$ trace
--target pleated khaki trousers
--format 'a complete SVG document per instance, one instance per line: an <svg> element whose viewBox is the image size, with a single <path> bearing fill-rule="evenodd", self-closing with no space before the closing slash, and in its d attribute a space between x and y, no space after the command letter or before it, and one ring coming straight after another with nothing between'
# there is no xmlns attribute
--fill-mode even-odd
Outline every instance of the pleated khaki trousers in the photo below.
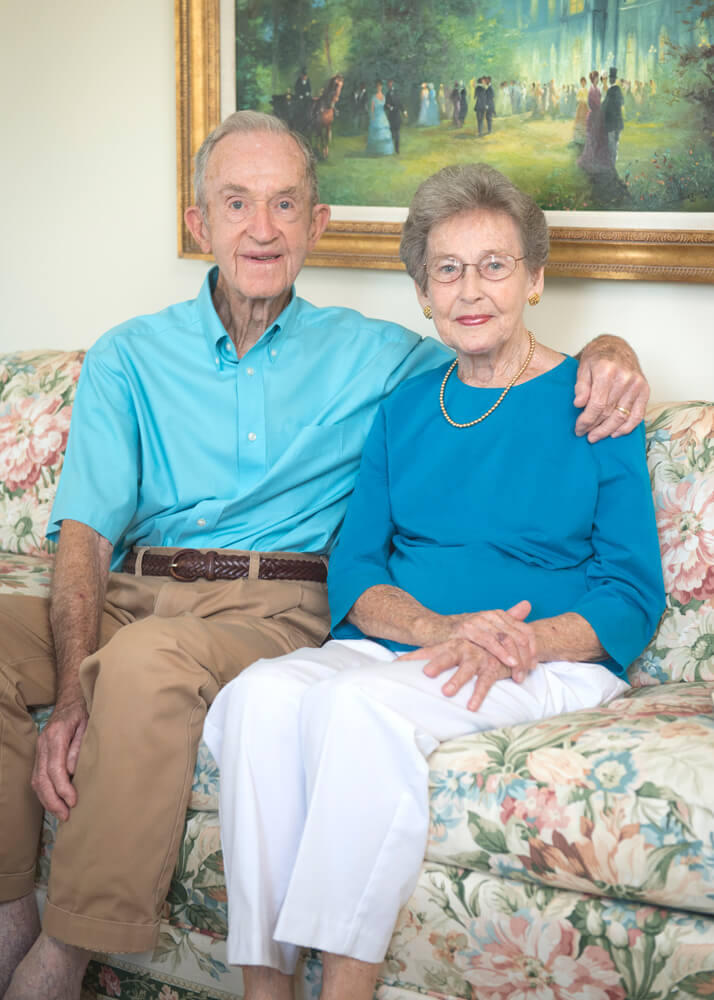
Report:
<svg viewBox="0 0 714 1000"><path fill-rule="evenodd" d="M102 620L100 649L81 664L80 679L90 713L74 780L79 799L67 822L60 824L51 860L51 872L43 925L49 935L92 951L139 952L153 948L159 936L159 919L179 850L201 732L208 705L225 683L258 658L279 655L300 646L323 643L330 627L325 584L251 579L185 583L166 578L112 573ZM0 902L31 892L43 812L29 784L37 739L31 708L54 703L56 667L46 599L12 596L0 598Z"/></svg>

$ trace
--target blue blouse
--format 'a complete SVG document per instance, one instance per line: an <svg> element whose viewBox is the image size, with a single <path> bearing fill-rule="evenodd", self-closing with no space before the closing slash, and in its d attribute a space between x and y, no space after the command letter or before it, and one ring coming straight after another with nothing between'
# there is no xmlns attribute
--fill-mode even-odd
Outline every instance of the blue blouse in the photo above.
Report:
<svg viewBox="0 0 714 1000"><path fill-rule="evenodd" d="M533 604L529 621L575 611L588 621L611 658L604 664L620 676L646 645L664 608L664 589L651 490L645 458L643 425L627 436L591 444L573 433L577 411L573 403L577 362L568 357L551 371L513 388L496 412L470 429L457 429L446 423L439 409L439 390L446 365L407 381L382 403L367 440L357 482L330 566L328 585L334 635L342 639L364 635L344 619L359 596L372 585L389 584L399 587L433 611L444 614L508 607L525 598ZM502 390L468 387L452 373L444 399L451 418L459 422L472 420L493 405ZM377 639L392 649L405 649L404 643Z"/></svg>

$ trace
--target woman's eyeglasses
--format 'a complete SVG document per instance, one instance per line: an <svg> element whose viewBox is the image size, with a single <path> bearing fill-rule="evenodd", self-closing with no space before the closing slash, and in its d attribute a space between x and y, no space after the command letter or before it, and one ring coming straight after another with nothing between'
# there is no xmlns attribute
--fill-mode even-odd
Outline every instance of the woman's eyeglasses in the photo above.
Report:
<svg viewBox="0 0 714 1000"><path fill-rule="evenodd" d="M435 258L427 263L427 274L432 280L442 283L451 283L461 278L467 267L472 266L476 268L481 277L493 281L503 280L511 275L515 270L518 262L526 258L522 257L516 258L509 254L492 252L486 254L476 262L464 262L459 257L447 256Z"/></svg>

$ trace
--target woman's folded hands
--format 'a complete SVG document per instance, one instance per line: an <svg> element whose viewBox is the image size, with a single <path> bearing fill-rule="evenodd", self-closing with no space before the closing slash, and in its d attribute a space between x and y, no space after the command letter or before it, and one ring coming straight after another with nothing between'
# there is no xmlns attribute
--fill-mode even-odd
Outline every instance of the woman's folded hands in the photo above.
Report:
<svg viewBox="0 0 714 1000"><path fill-rule="evenodd" d="M429 660L423 671L427 676L436 677L445 672L457 668L441 690L448 697L453 696L475 677L476 681L467 706L470 711L478 710L493 682L509 677L520 684L537 665L538 658L535 628L524 620L531 611L530 603L524 600L506 610L496 609L469 614L446 616L445 624L449 622L451 635L443 640L402 655L399 660Z"/></svg>

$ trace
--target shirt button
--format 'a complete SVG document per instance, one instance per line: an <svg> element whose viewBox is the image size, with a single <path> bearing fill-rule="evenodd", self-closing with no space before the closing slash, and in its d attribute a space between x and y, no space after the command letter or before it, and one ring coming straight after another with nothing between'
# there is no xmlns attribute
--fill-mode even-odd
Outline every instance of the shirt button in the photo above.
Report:
<svg viewBox="0 0 714 1000"><path fill-rule="evenodd" d="M215 358L215 364L218 365L219 365L220 361L219 357L217 355Z"/></svg>
<svg viewBox="0 0 714 1000"><path fill-rule="evenodd" d="M248 435L248 440L252 442L256 440L257 436L254 432L250 432Z"/></svg>
<svg viewBox="0 0 714 1000"><path fill-rule="evenodd" d="M231 351L233 350L233 346L232 342L228 342L227 344L227 348L230 352Z"/></svg>
<svg viewBox="0 0 714 1000"><path fill-rule="evenodd" d="M272 357L276 357L277 355L277 350L273 349L272 348L270 352Z"/></svg>
<svg viewBox="0 0 714 1000"><path fill-rule="evenodd" d="M247 375L251 376L254 375L255 371L253 367L248 367L246 370Z"/></svg>
<svg viewBox="0 0 714 1000"><path fill-rule="evenodd" d="M196 524L200 527L204 527L206 526L206 522L205 518L201 517L197 519Z"/></svg>

